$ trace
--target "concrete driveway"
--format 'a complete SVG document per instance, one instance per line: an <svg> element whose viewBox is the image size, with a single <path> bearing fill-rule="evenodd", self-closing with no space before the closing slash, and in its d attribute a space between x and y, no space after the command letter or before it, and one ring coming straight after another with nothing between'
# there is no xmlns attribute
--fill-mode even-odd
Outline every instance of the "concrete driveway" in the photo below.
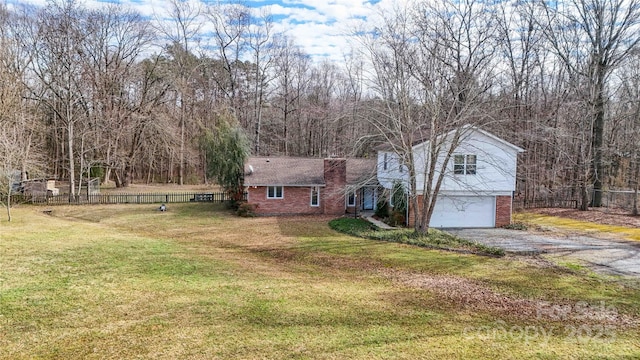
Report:
<svg viewBox="0 0 640 360"><path fill-rule="evenodd" d="M622 275L640 277L640 242L633 241L604 239L583 235L568 235L550 232L546 233L535 233L524 231L501 229L447 229L447 231L462 238L488 245L501 248L508 252L523 254L538 254L545 253L552 254L557 258L567 257L568 262L571 258L580 260L590 266L595 270Z"/></svg>

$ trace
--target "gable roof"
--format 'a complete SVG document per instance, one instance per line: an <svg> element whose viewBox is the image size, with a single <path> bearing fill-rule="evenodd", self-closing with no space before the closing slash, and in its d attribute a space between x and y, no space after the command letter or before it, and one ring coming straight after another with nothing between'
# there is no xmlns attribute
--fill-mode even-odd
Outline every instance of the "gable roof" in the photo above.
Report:
<svg viewBox="0 0 640 360"><path fill-rule="evenodd" d="M276 157L250 157L245 164L245 176L244 180L245 186L320 186L324 185L323 168L323 159L316 158Z"/></svg>
<svg viewBox="0 0 640 360"><path fill-rule="evenodd" d="M468 124L461 126L461 131L466 132L471 132L476 131L497 142L502 144L518 153L526 151L525 150L497 136L474 125ZM429 143L428 134L428 130L423 130L422 137L412 143L413 148ZM393 151L396 147L388 143L384 143L374 148L379 151L387 151L385 152ZM455 132L456 128L438 136L438 138L442 137L446 137Z"/></svg>
<svg viewBox="0 0 640 360"><path fill-rule="evenodd" d="M524 149L505 140L495 135L476 126L475 126L468 124L463 126L464 129L470 129L474 131L476 131L490 138L495 141L504 145L509 148L510 148L516 152L521 153L526 151Z"/></svg>
<svg viewBox="0 0 640 360"><path fill-rule="evenodd" d="M347 160L347 184L356 185L374 185L378 184L377 179L377 160L375 159L352 158Z"/></svg>
<svg viewBox="0 0 640 360"><path fill-rule="evenodd" d="M249 157L245 164L245 175L244 182L245 186L324 186L324 159L320 158L285 157ZM371 180L375 180L376 168L376 159L371 159L352 158L347 160L347 184L354 184L358 183L369 184Z"/></svg>

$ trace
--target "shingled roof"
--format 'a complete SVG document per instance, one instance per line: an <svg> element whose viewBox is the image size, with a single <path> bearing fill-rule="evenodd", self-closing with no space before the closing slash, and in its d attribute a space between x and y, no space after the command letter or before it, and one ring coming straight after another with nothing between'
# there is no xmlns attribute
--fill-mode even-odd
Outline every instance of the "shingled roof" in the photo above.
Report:
<svg viewBox="0 0 640 360"><path fill-rule="evenodd" d="M324 159L320 158L278 157L250 157L245 164L245 186L324 186ZM375 172L376 160L372 159L347 159L347 184L363 183L370 184L375 177Z"/></svg>
<svg viewBox="0 0 640 360"><path fill-rule="evenodd" d="M376 167L377 160L373 159L353 158L351 159L347 159L347 184L372 185L377 184L377 180Z"/></svg>

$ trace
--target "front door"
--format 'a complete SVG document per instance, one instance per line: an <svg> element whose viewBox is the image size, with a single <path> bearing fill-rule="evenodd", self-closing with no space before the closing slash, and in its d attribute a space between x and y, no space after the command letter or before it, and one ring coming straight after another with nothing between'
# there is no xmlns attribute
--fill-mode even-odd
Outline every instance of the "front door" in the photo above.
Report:
<svg viewBox="0 0 640 360"><path fill-rule="evenodd" d="M375 189L371 187L366 187L364 188L363 189L363 210L374 210L375 200Z"/></svg>

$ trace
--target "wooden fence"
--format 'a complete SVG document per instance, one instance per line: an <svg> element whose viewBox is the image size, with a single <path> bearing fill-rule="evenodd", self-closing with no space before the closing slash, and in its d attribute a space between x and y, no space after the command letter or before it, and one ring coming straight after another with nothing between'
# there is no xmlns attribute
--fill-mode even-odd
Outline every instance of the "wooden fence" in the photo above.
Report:
<svg viewBox="0 0 640 360"><path fill-rule="evenodd" d="M54 205L85 204L149 204L172 203L205 202L223 202L232 200L226 192L209 193L154 193L126 194L109 194L87 195L78 195L71 199L68 194L52 196L48 196L12 195L12 203L24 203ZM243 197L246 199L246 192Z"/></svg>

